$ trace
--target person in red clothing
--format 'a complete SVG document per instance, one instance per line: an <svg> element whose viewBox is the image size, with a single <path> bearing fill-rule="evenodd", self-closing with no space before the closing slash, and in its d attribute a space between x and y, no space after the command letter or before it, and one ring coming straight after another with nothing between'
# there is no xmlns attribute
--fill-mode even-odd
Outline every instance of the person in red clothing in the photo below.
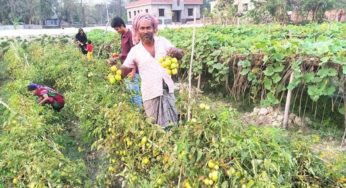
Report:
<svg viewBox="0 0 346 188"><path fill-rule="evenodd" d="M116 64L117 60L121 60L121 65L125 60L132 47L134 46L133 42L132 33L130 29L126 28L125 22L124 22L122 18L118 17L114 17L111 22L111 26L117 33L121 35L121 53L119 56L112 58L108 61L108 64L112 65ZM131 73L127 74L129 79L125 81L127 87L132 97L131 98L132 102L139 107L142 107L142 100L140 94L140 83L139 85L140 80L137 67L136 67L132 69Z"/></svg>
<svg viewBox="0 0 346 188"><path fill-rule="evenodd" d="M59 112L64 106L64 97L59 93L53 89L49 87L36 84L32 84L34 83L27 85L28 91L31 91L33 95L38 97L38 103L41 105L50 104L53 108L54 110Z"/></svg>
<svg viewBox="0 0 346 188"><path fill-rule="evenodd" d="M89 62L92 58L93 54L93 45L91 41L89 39L88 42L86 49L87 53L87 58Z"/></svg>
<svg viewBox="0 0 346 188"><path fill-rule="evenodd" d="M132 38L132 33L130 29L126 28L126 26L123 20L119 17L116 17L112 19L111 23L111 27L117 32L121 35L121 52L119 56L119 58L121 61L121 62L125 61L126 57L132 47L134 46Z"/></svg>

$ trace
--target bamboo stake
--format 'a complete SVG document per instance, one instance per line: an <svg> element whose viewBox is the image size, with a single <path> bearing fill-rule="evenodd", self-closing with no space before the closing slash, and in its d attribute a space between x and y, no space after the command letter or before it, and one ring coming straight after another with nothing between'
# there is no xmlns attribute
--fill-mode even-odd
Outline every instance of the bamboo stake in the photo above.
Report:
<svg viewBox="0 0 346 188"><path fill-rule="evenodd" d="M324 120L325 112L328 100L326 100L324 106L322 114L322 121L321 122L325 121Z"/></svg>
<svg viewBox="0 0 346 188"><path fill-rule="evenodd" d="M197 88L199 90L200 90L201 78L201 72L198 77Z"/></svg>
<svg viewBox="0 0 346 188"><path fill-rule="evenodd" d="M188 107L187 116L188 121L190 120L191 116L191 93L192 87L191 83L192 77L192 66L194 54L195 47L195 43L196 27L196 8L194 8L194 24L193 28L192 43L191 57L190 61L189 74L189 86L188 103Z"/></svg>
<svg viewBox="0 0 346 188"><path fill-rule="evenodd" d="M283 126L287 128L288 128L288 119L290 104L291 99L292 95L292 90L288 90L286 102L285 107L284 115ZM289 83L292 83L294 78L294 72L292 72L290 78Z"/></svg>
<svg viewBox="0 0 346 188"><path fill-rule="evenodd" d="M301 117L301 112L302 108L300 107L302 107L302 103L303 93L305 88L305 84L303 84L303 88L300 95L299 109L299 117Z"/></svg>
<svg viewBox="0 0 346 188"><path fill-rule="evenodd" d="M183 165L181 165L180 170L180 175L179 176L177 188L178 188L182 187L180 186L181 180L183 169Z"/></svg>
<svg viewBox="0 0 346 188"><path fill-rule="evenodd" d="M345 141L346 137L346 113L344 113L344 125L345 129L343 135L341 143L341 147L343 147L346 143L346 139ZM343 86L345 87L343 89L344 93L343 91L344 95L343 99L344 105L344 109L346 109L346 95L345 90L346 86L344 85L346 85L346 81L344 77L344 82Z"/></svg>

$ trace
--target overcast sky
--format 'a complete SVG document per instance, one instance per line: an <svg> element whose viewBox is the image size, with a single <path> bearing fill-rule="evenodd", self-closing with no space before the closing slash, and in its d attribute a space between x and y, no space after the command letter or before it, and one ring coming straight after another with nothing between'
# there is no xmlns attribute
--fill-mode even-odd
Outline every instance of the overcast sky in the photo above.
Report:
<svg viewBox="0 0 346 188"><path fill-rule="evenodd" d="M110 0L81 0L84 2L82 3L87 3L91 5L98 4L106 3L112 1Z"/></svg>

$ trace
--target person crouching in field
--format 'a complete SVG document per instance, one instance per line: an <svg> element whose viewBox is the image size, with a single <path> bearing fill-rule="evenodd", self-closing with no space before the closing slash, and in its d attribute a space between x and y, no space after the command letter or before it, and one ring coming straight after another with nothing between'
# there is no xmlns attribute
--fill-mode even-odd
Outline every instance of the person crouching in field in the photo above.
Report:
<svg viewBox="0 0 346 188"><path fill-rule="evenodd" d="M49 104L51 105L54 110L59 112L64 106L64 97L59 93L53 89L47 86L40 85L36 84L29 84L27 87L28 91L31 91L33 95L38 97L38 104L42 105Z"/></svg>

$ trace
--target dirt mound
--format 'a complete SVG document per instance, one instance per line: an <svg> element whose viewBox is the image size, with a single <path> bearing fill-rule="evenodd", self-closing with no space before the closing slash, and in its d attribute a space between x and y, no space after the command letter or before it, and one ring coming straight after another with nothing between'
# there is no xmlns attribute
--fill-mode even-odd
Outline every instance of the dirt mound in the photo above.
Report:
<svg viewBox="0 0 346 188"><path fill-rule="evenodd" d="M283 112L280 108L266 107L255 107L251 113L245 113L243 117L241 118L242 122L246 125L248 125L253 124L251 125L267 126L282 127L284 118L284 110ZM302 128L312 123L310 119L308 117L302 118L290 112L289 117L288 124L288 128L298 127Z"/></svg>

